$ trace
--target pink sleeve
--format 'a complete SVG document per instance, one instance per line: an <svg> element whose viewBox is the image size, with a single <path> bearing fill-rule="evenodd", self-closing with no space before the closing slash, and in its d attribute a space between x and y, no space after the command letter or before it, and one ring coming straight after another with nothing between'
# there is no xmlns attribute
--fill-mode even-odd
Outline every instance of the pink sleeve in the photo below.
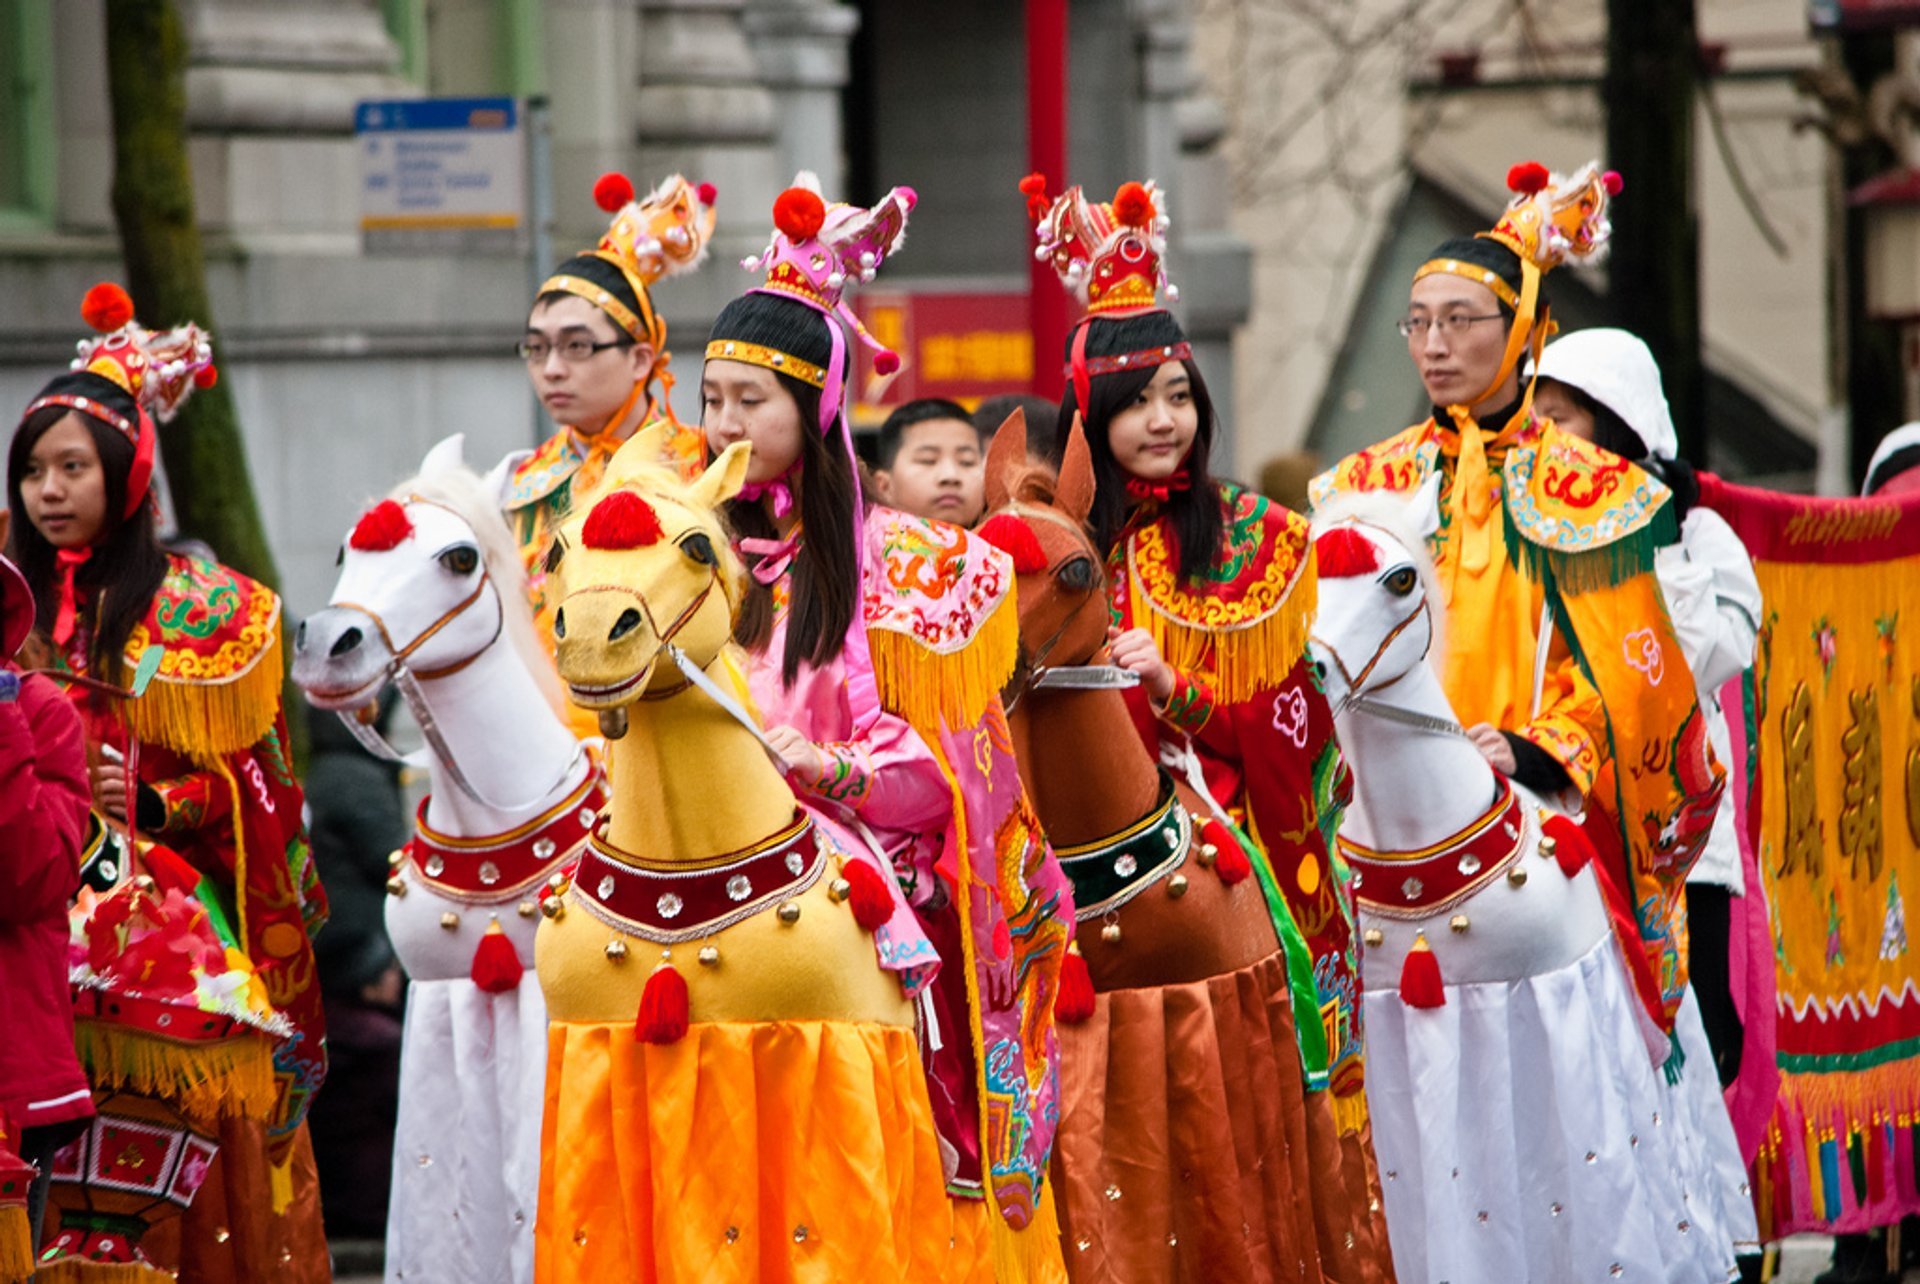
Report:
<svg viewBox="0 0 1920 1284"><path fill-rule="evenodd" d="M877 830L924 831L944 827L952 808L952 792L929 747L903 718L883 712L870 730L849 740L824 742L817 745L828 763L822 775L814 780L796 779L795 785L813 796L845 805Z"/></svg>

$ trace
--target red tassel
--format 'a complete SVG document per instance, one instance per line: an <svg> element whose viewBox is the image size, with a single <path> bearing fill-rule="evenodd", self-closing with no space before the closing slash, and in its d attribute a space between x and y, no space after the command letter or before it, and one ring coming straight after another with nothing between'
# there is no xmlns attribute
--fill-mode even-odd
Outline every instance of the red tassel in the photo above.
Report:
<svg viewBox="0 0 1920 1284"><path fill-rule="evenodd" d="M595 504L582 528L582 541L589 548L603 550L626 550L658 543L664 534L657 512L639 495L629 490L616 490Z"/></svg>
<svg viewBox="0 0 1920 1284"><path fill-rule="evenodd" d="M177 890L184 894L193 892L200 881L202 874L183 857L169 848L155 844L142 854L142 862L147 873L151 876L162 893Z"/></svg>
<svg viewBox="0 0 1920 1284"><path fill-rule="evenodd" d="M413 526L404 508L397 502L389 499L381 501L368 510L356 524L349 538L349 545L359 551L387 551L396 547L413 533Z"/></svg>
<svg viewBox="0 0 1920 1284"><path fill-rule="evenodd" d="M643 992L635 1025L635 1041L659 1044L674 1043L686 1035L689 1023L689 1000L686 982L669 961L663 961L650 976Z"/></svg>
<svg viewBox="0 0 1920 1284"><path fill-rule="evenodd" d="M1551 180L1551 174L1546 167L1537 162L1530 161L1514 165L1508 172L1507 183L1510 190L1520 194L1533 194L1545 189Z"/></svg>
<svg viewBox="0 0 1920 1284"><path fill-rule="evenodd" d="M1554 846L1553 854L1563 873L1569 879L1573 878L1597 855L1591 840L1579 825L1566 816L1554 815L1543 822L1542 829L1544 837L1552 839Z"/></svg>
<svg viewBox="0 0 1920 1284"><path fill-rule="evenodd" d="M1418 936L1404 963L1399 987L1402 1000L1411 1007L1429 1009L1444 1006L1446 1001L1443 981L1437 961L1422 932Z"/></svg>
<svg viewBox="0 0 1920 1284"><path fill-rule="evenodd" d="M775 202L773 210L776 227L793 242L802 242L815 236L823 225L826 210L824 200L816 193L802 187L791 187L782 192Z"/></svg>
<svg viewBox="0 0 1920 1284"><path fill-rule="evenodd" d="M1249 859L1238 841L1227 827L1216 818L1207 821L1202 827L1201 840L1215 848L1214 872L1228 886L1237 885L1251 875L1252 869Z"/></svg>
<svg viewBox="0 0 1920 1284"><path fill-rule="evenodd" d="M1060 1023L1078 1025L1091 1018L1095 1010L1095 995L1088 967L1076 944L1070 946L1063 960L1055 1002L1055 1018Z"/></svg>
<svg viewBox="0 0 1920 1284"><path fill-rule="evenodd" d="M983 539L1010 556L1017 574L1033 574L1047 571L1049 563L1035 532L1025 520L1014 514L1003 513L995 515L980 527L978 532Z"/></svg>
<svg viewBox="0 0 1920 1284"><path fill-rule="evenodd" d="M847 861L841 872L850 887L849 904L856 922L866 931L873 932L890 920L894 910L894 902L881 874L864 862L856 859Z"/></svg>
<svg viewBox="0 0 1920 1284"><path fill-rule="evenodd" d="M134 309L130 297L124 288L113 282L100 282L89 289L83 299L81 309L82 318L92 328L101 333L108 333L117 330L133 319Z"/></svg>
<svg viewBox="0 0 1920 1284"><path fill-rule="evenodd" d="M597 179L593 187L594 201L604 211L610 213L615 212L634 199L634 191L631 181L625 176L617 172L605 172Z"/></svg>
<svg viewBox="0 0 1920 1284"><path fill-rule="evenodd" d="M490 922L473 958L469 976L481 991L493 994L505 993L518 987L524 972L524 968L511 941L506 936L498 920Z"/></svg>
<svg viewBox="0 0 1920 1284"><path fill-rule="evenodd" d="M1327 531L1315 540L1318 576L1325 579L1354 577L1378 571L1380 563L1378 548L1364 534L1350 526L1340 526Z"/></svg>
<svg viewBox="0 0 1920 1284"><path fill-rule="evenodd" d="M701 182L696 189L696 195L701 204L711 206L717 198L717 188L712 182Z"/></svg>

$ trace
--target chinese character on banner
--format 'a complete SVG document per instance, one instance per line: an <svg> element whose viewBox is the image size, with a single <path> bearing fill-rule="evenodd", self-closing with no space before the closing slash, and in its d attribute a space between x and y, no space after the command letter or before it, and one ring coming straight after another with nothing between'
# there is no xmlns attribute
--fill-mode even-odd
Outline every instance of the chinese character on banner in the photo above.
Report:
<svg viewBox="0 0 1920 1284"><path fill-rule="evenodd" d="M971 404L987 397L1028 390L1034 379L1035 363L1027 293L1023 290L998 292L873 291L858 297L855 308L872 335L902 356L901 370L889 379L869 376L859 384L856 416L870 422L884 416L888 409L917 398L942 397Z"/></svg>

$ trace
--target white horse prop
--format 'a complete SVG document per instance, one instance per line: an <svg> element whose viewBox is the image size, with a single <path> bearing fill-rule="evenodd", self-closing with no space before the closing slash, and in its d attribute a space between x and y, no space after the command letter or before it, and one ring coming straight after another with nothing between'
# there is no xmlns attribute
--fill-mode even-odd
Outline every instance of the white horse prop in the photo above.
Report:
<svg viewBox="0 0 1920 1284"><path fill-rule="evenodd" d="M462 464L460 436L434 447L416 476L362 515L342 548L340 576L329 606L306 620L297 634L293 677L316 707L335 711L380 756L398 757L355 717L392 680L425 734L431 791L388 885L386 928L411 982L405 1025L385 1277L532 1284L548 1015L532 969L540 895L557 872L578 857L604 799L601 773L560 717L557 678L533 635L520 558L488 487Z"/></svg>
<svg viewBox="0 0 1920 1284"><path fill-rule="evenodd" d="M1338 842L1353 871L1361 924L1368 1098L1397 1274L1402 1281L1724 1281L1733 1267L1734 1243L1756 1237L1738 1153L1690 992L1678 1028L1689 1063L1673 1084L1656 1063L1579 829L1493 770L1460 728L1429 659L1439 636L1437 593L1422 534L1405 529L1409 509L1377 498L1335 508L1318 523L1319 607L1310 649L1322 671L1356 792Z"/></svg>

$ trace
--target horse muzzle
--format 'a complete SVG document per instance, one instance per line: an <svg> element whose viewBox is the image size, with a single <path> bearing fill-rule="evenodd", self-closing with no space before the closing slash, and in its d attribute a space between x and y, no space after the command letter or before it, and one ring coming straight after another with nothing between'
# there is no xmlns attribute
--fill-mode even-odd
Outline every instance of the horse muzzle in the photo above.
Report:
<svg viewBox="0 0 1920 1284"><path fill-rule="evenodd" d="M662 655L661 640L641 599L629 592L616 589L596 589L571 594L555 614L556 666L574 704L590 710L607 710L631 703L649 683Z"/></svg>
<svg viewBox="0 0 1920 1284"><path fill-rule="evenodd" d="M295 634L292 678L315 707L331 711L354 709L372 702L386 680L393 655L376 621L361 609L330 605L301 622Z"/></svg>

